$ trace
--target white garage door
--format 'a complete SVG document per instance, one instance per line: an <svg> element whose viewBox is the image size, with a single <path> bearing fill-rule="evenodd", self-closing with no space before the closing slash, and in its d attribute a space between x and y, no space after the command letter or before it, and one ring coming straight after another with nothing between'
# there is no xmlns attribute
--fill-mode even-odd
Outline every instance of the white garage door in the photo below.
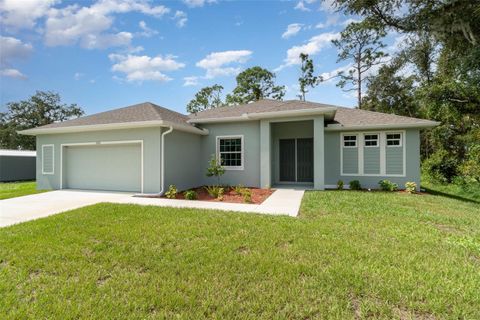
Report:
<svg viewBox="0 0 480 320"><path fill-rule="evenodd" d="M141 145L138 143L130 144L97 145L85 146L73 146L65 147L64 152L64 181L66 188L77 189L109 190L114 191L124 191L141 192Z"/></svg>

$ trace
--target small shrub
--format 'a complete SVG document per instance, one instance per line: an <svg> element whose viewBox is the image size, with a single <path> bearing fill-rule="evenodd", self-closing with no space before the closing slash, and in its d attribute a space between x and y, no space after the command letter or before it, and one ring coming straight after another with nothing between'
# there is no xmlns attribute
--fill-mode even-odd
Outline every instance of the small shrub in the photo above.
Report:
<svg viewBox="0 0 480 320"><path fill-rule="evenodd" d="M188 200L196 200L198 197L198 193L193 190L188 190L184 192L184 198Z"/></svg>
<svg viewBox="0 0 480 320"><path fill-rule="evenodd" d="M359 180L353 180L349 182L350 191L351 190L361 190L361 185Z"/></svg>
<svg viewBox="0 0 480 320"><path fill-rule="evenodd" d="M207 167L207 171L206 176L209 177L216 177L217 179L217 184L220 185L220 178L225 172L225 170L218 159L213 154L209 162L209 166Z"/></svg>
<svg viewBox="0 0 480 320"><path fill-rule="evenodd" d="M175 199L178 192L178 191L175 185L170 185L167 192L165 192L166 197L170 199Z"/></svg>
<svg viewBox="0 0 480 320"><path fill-rule="evenodd" d="M437 182L446 183L451 183L458 174L459 165L459 161L452 155L444 149L440 149L434 153L427 159L424 160L422 164L422 171L428 175L431 178Z"/></svg>
<svg viewBox="0 0 480 320"><path fill-rule="evenodd" d="M243 188L242 192L243 200L246 203L251 203L252 201L252 194L251 190L247 188Z"/></svg>
<svg viewBox="0 0 480 320"><path fill-rule="evenodd" d="M386 179L379 181L379 185L381 189L381 190L386 191L394 191L398 190L398 186L397 184L390 181Z"/></svg>
<svg viewBox="0 0 480 320"><path fill-rule="evenodd" d="M337 189L339 190L343 190L344 188L344 182L342 180L338 180L337 185Z"/></svg>
<svg viewBox="0 0 480 320"><path fill-rule="evenodd" d="M235 194L240 195L242 195L243 191L246 188L241 184L238 185L233 187L233 189L235 193Z"/></svg>
<svg viewBox="0 0 480 320"><path fill-rule="evenodd" d="M405 191L411 194L416 193L417 188L417 184L414 182L406 182L405 185Z"/></svg>
<svg viewBox="0 0 480 320"><path fill-rule="evenodd" d="M223 200L224 188L223 188L219 186L206 186L205 189L210 196L216 198L220 200Z"/></svg>

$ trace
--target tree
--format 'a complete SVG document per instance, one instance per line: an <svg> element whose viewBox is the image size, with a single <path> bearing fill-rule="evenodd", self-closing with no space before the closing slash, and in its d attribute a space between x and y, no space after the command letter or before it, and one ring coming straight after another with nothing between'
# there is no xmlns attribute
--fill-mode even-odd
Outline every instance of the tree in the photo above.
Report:
<svg viewBox="0 0 480 320"><path fill-rule="evenodd" d="M217 179L217 186L220 186L220 177L225 173L225 169L220 162L220 159L217 159L215 155L212 155L207 168L206 176L209 177L216 177Z"/></svg>
<svg viewBox="0 0 480 320"><path fill-rule="evenodd" d="M361 109L362 97L362 87L365 81L369 76L369 70L374 66L382 63L382 58L387 55L381 50L386 46L381 41L381 37L385 36L385 32L367 23L351 23L340 33L340 38L332 41L339 51L337 62L348 60L352 60L352 67L346 72L342 71L338 73L340 80L337 85L346 91L357 91L357 107ZM348 84L351 88L344 89Z"/></svg>
<svg viewBox="0 0 480 320"><path fill-rule="evenodd" d="M78 117L84 114L83 110L75 104L68 105L61 102L60 94L48 91L37 91L35 95L31 96L28 100L24 100L17 102L11 102L7 103L7 111L4 113L0 113L0 144L1 148L10 149L15 149L36 150L35 137L20 135L16 131L28 129L49 124L54 122L63 121Z"/></svg>
<svg viewBox="0 0 480 320"><path fill-rule="evenodd" d="M203 88L196 93L194 98L187 105L187 112L192 113L196 113L205 110L218 107L224 105L224 103L221 98L221 93L224 88L220 85L216 84L215 85Z"/></svg>
<svg viewBox="0 0 480 320"><path fill-rule="evenodd" d="M265 98L272 98L277 100L281 100L285 94L285 86L275 86L275 74L256 65L255 67L249 68L237 75L236 79L237 85L231 94L227 95L226 100L227 104L241 104L259 100Z"/></svg>
<svg viewBox="0 0 480 320"><path fill-rule="evenodd" d="M313 88L319 84L321 78L314 75L314 66L313 61L308 54L302 53L300 54L301 64L301 75L298 80L300 89L300 100L305 101L305 97L309 87Z"/></svg>

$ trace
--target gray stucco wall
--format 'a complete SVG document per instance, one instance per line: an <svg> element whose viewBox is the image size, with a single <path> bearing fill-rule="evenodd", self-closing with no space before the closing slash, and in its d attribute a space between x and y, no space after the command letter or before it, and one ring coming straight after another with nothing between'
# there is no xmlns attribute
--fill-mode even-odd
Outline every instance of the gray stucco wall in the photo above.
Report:
<svg viewBox="0 0 480 320"><path fill-rule="evenodd" d="M169 185L175 185L179 191L203 185L203 177L206 170L206 164L201 156L202 152L202 139L205 139L204 136L174 130L173 132L165 136L165 190L168 190Z"/></svg>
<svg viewBox="0 0 480 320"><path fill-rule="evenodd" d="M36 176L36 156L0 156L0 182L11 181L34 180Z"/></svg>
<svg viewBox="0 0 480 320"><path fill-rule="evenodd" d="M120 130L98 131L75 133L54 134L42 135L37 136L37 161L36 165L37 189L60 189L60 162L61 144L94 142L107 141L134 140L143 140L143 145L144 151L143 155L144 165L144 193L156 193L160 191L160 142L161 128L158 127L154 128L148 128L129 130ZM54 144L54 174L50 175L46 175L42 174L41 162L42 156L42 144ZM103 161L108 162L108 157ZM91 169L96 171L96 168Z"/></svg>
<svg viewBox="0 0 480 320"><path fill-rule="evenodd" d="M359 180L362 186L366 188L378 188L378 182L383 179L387 179L397 184L403 189L406 181L413 181L417 183L418 187L420 186L420 142L418 129L406 129L404 139L406 155L406 169L405 176L400 177L388 176L388 174L384 176L370 176L348 175L341 175L340 167L341 133L337 131L325 131L325 183L328 187L336 185L338 180L343 180L346 186L352 180ZM392 159L386 159L386 163L387 173L390 166L389 161ZM387 155L391 152L387 146ZM397 148L397 153L399 152Z"/></svg>
<svg viewBox="0 0 480 320"><path fill-rule="evenodd" d="M200 171L202 184L211 184L216 183L216 179L206 177L205 174L208 163L212 155L216 154L216 136L244 135L244 166L243 170L227 170L221 178L221 183L231 185L241 184L252 187L260 187L260 121L246 121L244 122L213 124L206 124L201 126L209 130L209 135L201 138L201 145L202 151L199 158Z"/></svg>

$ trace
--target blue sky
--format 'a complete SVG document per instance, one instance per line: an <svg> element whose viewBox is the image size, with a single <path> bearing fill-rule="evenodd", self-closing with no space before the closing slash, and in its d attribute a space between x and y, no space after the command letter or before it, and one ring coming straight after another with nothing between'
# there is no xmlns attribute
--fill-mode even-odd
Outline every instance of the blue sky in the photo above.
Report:
<svg viewBox="0 0 480 320"><path fill-rule="evenodd" d="M298 92L297 81L299 73L298 54L303 51L311 54L318 74L331 72L348 64L344 62L336 64L337 53L330 43L352 18L331 10L328 3L311 0L273 2L192 0L175 2L120 0L81 1L28 0L0 0L1 20L1 111L7 102L28 98L37 90L50 90L59 92L65 102L79 104L89 114L145 101L150 101L183 113L188 102L201 87L217 83L223 85L226 93L234 88L236 74L243 69L257 65L276 72L278 84L287 85L286 99L295 99ZM307 94L307 100L349 106L355 105L355 98L335 86L335 82L326 82Z"/></svg>

